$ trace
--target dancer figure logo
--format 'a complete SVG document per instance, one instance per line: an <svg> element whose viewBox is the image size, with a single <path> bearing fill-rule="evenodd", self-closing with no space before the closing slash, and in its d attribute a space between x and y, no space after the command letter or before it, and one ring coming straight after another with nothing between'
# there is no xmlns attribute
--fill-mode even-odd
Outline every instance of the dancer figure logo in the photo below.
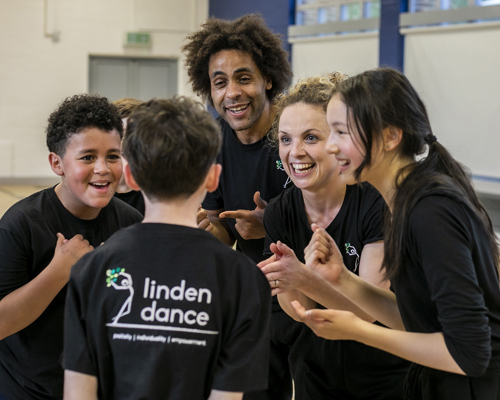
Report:
<svg viewBox="0 0 500 400"><path fill-rule="evenodd" d="M277 159L276 164L277 169L282 171L286 172L283 167L282 161ZM287 177L287 179L283 187L283 188L287 188L286 187L291 181L290 177Z"/></svg>
<svg viewBox="0 0 500 400"><path fill-rule="evenodd" d="M117 268L115 269L110 269L106 271L106 281L108 287L112 286L115 290L128 290L130 293L128 297L115 317L112 318L112 325L117 323L121 317L130 313L132 301L134 294L133 283L132 278L130 274L126 273L124 268Z"/></svg>
<svg viewBox="0 0 500 400"><path fill-rule="evenodd" d="M356 272L359 266L360 257L355 247L350 245L350 243L345 243L346 253L351 256L356 256L355 267L353 272Z"/></svg>

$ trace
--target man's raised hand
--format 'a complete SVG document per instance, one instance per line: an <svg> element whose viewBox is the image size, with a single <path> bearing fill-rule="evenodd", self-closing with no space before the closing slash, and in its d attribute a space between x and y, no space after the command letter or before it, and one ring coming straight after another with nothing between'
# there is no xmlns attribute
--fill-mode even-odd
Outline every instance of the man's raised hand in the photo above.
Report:
<svg viewBox="0 0 500 400"><path fill-rule="evenodd" d="M221 218L234 218L236 222L235 228L243 239L247 240L254 239L259 239L265 237L265 230L263 224L263 217L267 202L260 197L260 192L257 191L254 195L253 200L257 207L253 210L247 210L225 211L218 216Z"/></svg>

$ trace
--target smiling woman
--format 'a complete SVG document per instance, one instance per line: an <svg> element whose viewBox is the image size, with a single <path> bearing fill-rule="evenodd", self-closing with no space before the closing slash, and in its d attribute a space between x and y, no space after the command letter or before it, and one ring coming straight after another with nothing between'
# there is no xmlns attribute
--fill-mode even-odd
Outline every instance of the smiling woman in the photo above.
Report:
<svg viewBox="0 0 500 400"><path fill-rule="evenodd" d="M284 109L280 118L279 131L279 153L285 170L292 180L296 187L306 191L315 190L328 190L332 189L334 199L336 193L342 193L344 190L336 190L335 185L346 186L334 175L338 175L337 168L338 164L336 158L327 154L325 148L327 139L329 135L329 129L324 112L321 108L303 103L296 103Z"/></svg>
<svg viewBox="0 0 500 400"><path fill-rule="evenodd" d="M326 108L336 84L347 78L341 72L324 76L304 79L279 98L276 105L277 116L273 125L273 143L278 146L283 167L295 185L268 203L264 217L266 236L265 252L272 257L259 265L270 283L273 295L277 295L281 306L293 319L299 318L291 306L292 300L299 300L310 309L323 306L351 311L370 323L375 321L353 304L332 290L327 277L305 267L304 251L312 236L311 224L318 224L345 245L344 262L353 273L385 290L390 286L380 273L383 250L382 226L384 203L378 192L369 184L348 186L339 171L339 164L335 157L327 152L327 142L330 132L326 117ZM294 380L297 400L312 399L345 398L347 392L353 398L388 399L403 399L402 385L408 364L395 356L351 342L331 342L317 337L304 325L289 319L274 327L290 350L290 364ZM316 371L323 379L312 378L307 371Z"/></svg>

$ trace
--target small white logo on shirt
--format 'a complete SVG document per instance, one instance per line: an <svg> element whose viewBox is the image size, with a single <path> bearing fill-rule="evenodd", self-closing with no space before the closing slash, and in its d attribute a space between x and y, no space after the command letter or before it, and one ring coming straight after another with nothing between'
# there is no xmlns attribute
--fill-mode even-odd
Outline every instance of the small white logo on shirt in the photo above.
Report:
<svg viewBox="0 0 500 400"><path fill-rule="evenodd" d="M129 290L130 294L119 311L116 316L112 318L113 324L117 324L121 317L130 313L132 301L134 294L133 283L132 278L130 274L126 273L124 268L117 268L115 269L106 271L107 278L106 281L108 287L112 286L115 290ZM121 276L122 278L118 284L118 280Z"/></svg>
<svg viewBox="0 0 500 400"><path fill-rule="evenodd" d="M351 256L356 256L355 267L353 272L356 272L358 268L360 259L360 257L355 247L350 245L350 243L345 243L346 253Z"/></svg>
<svg viewBox="0 0 500 400"><path fill-rule="evenodd" d="M276 163L277 169L282 171L286 172L283 167L282 161L281 160L277 160ZM289 176L287 176L287 179L283 187L284 189L291 181L291 180Z"/></svg>

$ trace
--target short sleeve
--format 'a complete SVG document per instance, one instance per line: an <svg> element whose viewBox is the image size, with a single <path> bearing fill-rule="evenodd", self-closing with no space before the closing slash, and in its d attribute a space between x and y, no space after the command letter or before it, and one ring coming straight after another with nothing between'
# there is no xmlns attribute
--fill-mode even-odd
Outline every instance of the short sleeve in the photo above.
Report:
<svg viewBox="0 0 500 400"><path fill-rule="evenodd" d="M455 201L445 196L430 196L421 200L412 212L409 219L410 239L422 267L429 287L431 298L437 309L438 320L442 327L446 344L453 358L468 376L481 376L488 366L491 355L491 334L482 290L479 284L472 252L474 237L472 217L469 211Z"/></svg>
<svg viewBox="0 0 500 400"><path fill-rule="evenodd" d="M77 282L78 271L86 268L82 265L85 259L82 259L73 266L68 287L66 300L64 324L64 353L63 368L93 376L97 376L97 372L95 371L89 349L87 344L88 342L86 335L86 320L82 306L83 302L79 292L79 286Z"/></svg>
<svg viewBox="0 0 500 400"><path fill-rule="evenodd" d="M370 185L363 186L364 195L363 196L361 228L361 232L363 233L363 245L364 245L379 241L384 239L384 216L386 208L385 202L379 192Z"/></svg>
<svg viewBox="0 0 500 400"><path fill-rule="evenodd" d="M18 234L0 227L0 299L4 298L5 296L28 283L30 279L28 266L30 255L30 250L24 243L22 239Z"/></svg>
<svg viewBox="0 0 500 400"><path fill-rule="evenodd" d="M251 262L243 268L253 269L250 277L247 273L241 285L238 303L237 318L223 346L217 365L212 389L227 391L243 392L266 389L267 385L268 367L269 363L270 331L269 327L271 312L271 303L270 288L263 274Z"/></svg>

